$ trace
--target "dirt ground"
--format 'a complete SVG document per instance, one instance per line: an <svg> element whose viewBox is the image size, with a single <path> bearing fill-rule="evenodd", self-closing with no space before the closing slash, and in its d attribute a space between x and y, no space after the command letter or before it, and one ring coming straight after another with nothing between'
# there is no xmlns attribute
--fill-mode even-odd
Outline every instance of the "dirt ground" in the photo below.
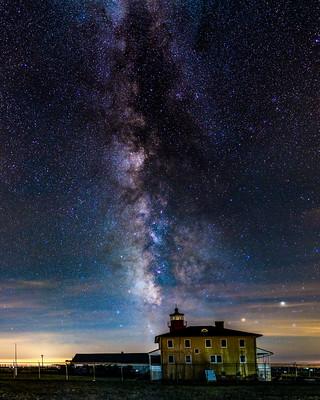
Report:
<svg viewBox="0 0 320 400"><path fill-rule="evenodd" d="M0 399L17 400L32 399L36 400L49 399L59 400L63 399L68 400L135 400L201 400L238 400L242 399L249 400L305 400L320 400L320 385L312 383L304 384L287 384L283 383L259 384L244 384L233 386L195 386L158 384L146 382L107 382L103 381L91 382L69 382L39 381L15 381L0 381Z"/></svg>

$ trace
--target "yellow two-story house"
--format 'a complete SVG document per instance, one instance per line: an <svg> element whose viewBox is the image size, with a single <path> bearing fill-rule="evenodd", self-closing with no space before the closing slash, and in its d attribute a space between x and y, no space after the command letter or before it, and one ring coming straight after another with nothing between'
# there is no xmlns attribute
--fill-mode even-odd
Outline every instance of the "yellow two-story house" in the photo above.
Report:
<svg viewBox="0 0 320 400"><path fill-rule="evenodd" d="M248 378L257 376L256 345L256 339L263 335L224 328L224 321L216 321L214 326L187 326L184 320L184 314L179 312L177 307L172 315L170 313L170 332L155 337L155 342L159 344L161 356L162 376L164 380L200 380L205 379L205 373L209 370L213 370L217 378L229 377Z"/></svg>

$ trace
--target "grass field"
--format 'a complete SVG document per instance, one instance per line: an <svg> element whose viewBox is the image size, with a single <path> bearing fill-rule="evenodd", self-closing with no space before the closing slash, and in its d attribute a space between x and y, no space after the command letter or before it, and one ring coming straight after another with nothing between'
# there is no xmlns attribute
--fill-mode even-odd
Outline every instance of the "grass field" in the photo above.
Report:
<svg viewBox="0 0 320 400"><path fill-rule="evenodd" d="M146 399L155 400L233 400L245 399L248 400L278 400L283 399L290 400L320 400L320 385L311 384L288 384L280 383L247 385L243 384L234 386L197 386L154 384L146 382L110 382L100 381L94 382L76 381L72 382L38 381L6 381L0 381L0 399L39 400L46 399L63 400L74 400L78 399L85 400L142 400Z"/></svg>

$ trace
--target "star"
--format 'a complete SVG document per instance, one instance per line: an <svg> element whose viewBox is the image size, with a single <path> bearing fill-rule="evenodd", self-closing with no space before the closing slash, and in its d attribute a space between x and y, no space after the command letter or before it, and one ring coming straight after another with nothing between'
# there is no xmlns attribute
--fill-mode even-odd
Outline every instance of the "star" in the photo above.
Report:
<svg viewBox="0 0 320 400"><path fill-rule="evenodd" d="M167 317L176 302L194 323L210 325L212 321L228 319L228 327L261 333L261 348L276 348L275 360L289 360L294 346L296 360L314 360L314 351L317 347L320 269L319 231L320 219L318 78L316 67L319 38L316 15L310 2L299 8L294 4L248 2L244 5L210 1L83 1L6 2L5 12L1 14L2 39L0 45L1 62L0 221L0 286L2 346L6 359L11 357L12 331L24 343L25 354L39 354L36 344L42 341L53 351L45 357L68 359L79 350L120 351L125 347L138 352L152 349L155 335L165 329ZM302 336L308 338L303 349L298 346ZM276 341L285 338L282 347Z"/></svg>

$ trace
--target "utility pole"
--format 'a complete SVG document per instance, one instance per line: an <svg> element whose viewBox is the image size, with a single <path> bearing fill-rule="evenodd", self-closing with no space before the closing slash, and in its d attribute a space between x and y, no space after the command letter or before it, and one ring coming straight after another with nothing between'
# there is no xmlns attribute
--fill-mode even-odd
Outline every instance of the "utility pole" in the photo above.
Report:
<svg viewBox="0 0 320 400"><path fill-rule="evenodd" d="M15 342L14 347L14 361L15 359L14 364L14 378L18 377L17 376L17 345Z"/></svg>
<svg viewBox="0 0 320 400"><path fill-rule="evenodd" d="M69 379L68 369L68 365L69 364L65 363L65 367L66 377L66 381L70 380Z"/></svg>
<svg viewBox="0 0 320 400"><path fill-rule="evenodd" d="M44 364L43 360L44 356L42 353L41 357L42 361L42 369L44 365Z"/></svg>
<svg viewBox="0 0 320 400"><path fill-rule="evenodd" d="M93 382L97 381L96 380L95 366L95 362L93 365Z"/></svg>

